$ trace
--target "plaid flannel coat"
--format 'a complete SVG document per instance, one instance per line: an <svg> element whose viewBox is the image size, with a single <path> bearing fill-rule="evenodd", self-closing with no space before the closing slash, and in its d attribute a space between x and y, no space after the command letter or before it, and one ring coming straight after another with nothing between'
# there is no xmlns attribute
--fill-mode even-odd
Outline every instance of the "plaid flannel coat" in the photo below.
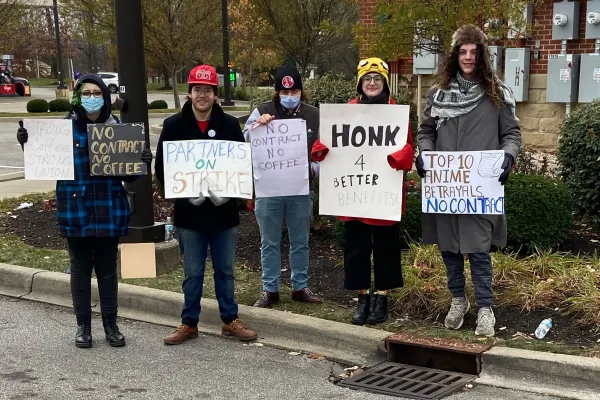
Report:
<svg viewBox="0 0 600 400"><path fill-rule="evenodd" d="M88 145L88 135L83 124L77 122L77 117L74 113L67 117L73 120L74 172L74 181L57 181L56 196L57 218L61 233L64 237L121 237L127 235L130 218L130 208L126 191L121 180L132 181L137 177L116 177L90 176ZM120 122L112 114L105 123L107 124Z"/></svg>

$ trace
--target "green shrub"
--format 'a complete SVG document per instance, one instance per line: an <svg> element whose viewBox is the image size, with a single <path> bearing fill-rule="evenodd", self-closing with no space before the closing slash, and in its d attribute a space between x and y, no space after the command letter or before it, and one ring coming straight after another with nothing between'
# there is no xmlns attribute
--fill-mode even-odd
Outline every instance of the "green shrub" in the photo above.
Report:
<svg viewBox="0 0 600 400"><path fill-rule="evenodd" d="M329 72L312 79L308 79L304 80L304 88L307 93L309 98L307 102L312 105L319 107L319 103L346 103L357 96L356 87L356 82L353 80L348 80L343 77L343 75L336 75Z"/></svg>
<svg viewBox="0 0 600 400"><path fill-rule="evenodd" d="M267 101L271 100L272 96L273 96L274 90L253 88L252 92L252 96L251 96L248 88L248 96L251 103L252 110L259 105Z"/></svg>
<svg viewBox="0 0 600 400"><path fill-rule="evenodd" d="M539 175L517 174L511 175L509 180L505 186L505 206L507 219L508 233L507 245L514 250L522 249L530 252L536 246L541 249L555 248L559 244L568 236L573 225L573 204L571 194L567 186L559 180Z"/></svg>
<svg viewBox="0 0 600 400"><path fill-rule="evenodd" d="M149 104L148 109L168 109L168 104L163 100L156 100L154 101L153 101Z"/></svg>
<svg viewBox="0 0 600 400"><path fill-rule="evenodd" d="M237 100L243 101L247 101L250 99L249 95L246 90L242 88L238 88L237 90L236 88L234 93L232 89L232 91L234 94L234 99Z"/></svg>
<svg viewBox="0 0 600 400"><path fill-rule="evenodd" d="M57 100L53 100L48 103L50 113L51 112L70 112L72 108L72 105L68 100L64 99L55 99Z"/></svg>
<svg viewBox="0 0 600 400"><path fill-rule="evenodd" d="M224 87L220 86L218 88L218 96L220 99L224 99L225 97L224 91Z"/></svg>
<svg viewBox="0 0 600 400"><path fill-rule="evenodd" d="M582 104L562 123L557 155L561 178L571 190L573 196L575 213L580 216L589 218L596 228L600 228L600 101L596 99L593 103Z"/></svg>
<svg viewBox="0 0 600 400"><path fill-rule="evenodd" d="M49 108L49 105L47 101L42 99L33 99L28 102L26 107L28 112L31 113L44 113L48 112Z"/></svg>
<svg viewBox="0 0 600 400"><path fill-rule="evenodd" d="M418 117L416 104L413 101L413 93L409 88L405 88L401 87L397 93L392 93L392 98L399 104L410 105L410 111L409 118L413 132L413 147L416 153L418 140L417 142Z"/></svg>

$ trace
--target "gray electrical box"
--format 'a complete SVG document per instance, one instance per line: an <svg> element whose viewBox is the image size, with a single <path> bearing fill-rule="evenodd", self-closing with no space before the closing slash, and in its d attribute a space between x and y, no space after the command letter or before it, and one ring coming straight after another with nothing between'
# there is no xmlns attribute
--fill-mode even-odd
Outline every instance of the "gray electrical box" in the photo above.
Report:
<svg viewBox="0 0 600 400"><path fill-rule="evenodd" d="M573 103L578 101L578 85L579 71L580 55L576 54L550 54L548 61L547 86L546 101L552 103Z"/></svg>
<svg viewBox="0 0 600 400"><path fill-rule="evenodd" d="M504 48L501 46L489 46L491 58L491 64L492 68L496 73L498 76L502 76L503 56L503 52Z"/></svg>
<svg viewBox="0 0 600 400"><path fill-rule="evenodd" d="M590 54L582 54L580 64L579 89L579 102L582 103L591 102L596 99L600 99L600 53L594 53Z"/></svg>
<svg viewBox="0 0 600 400"><path fill-rule="evenodd" d="M413 54L413 74L418 75L431 75L437 73L438 59L438 54L422 52L421 55Z"/></svg>
<svg viewBox="0 0 600 400"><path fill-rule="evenodd" d="M526 48L507 48L505 51L505 84L511 88L515 97L515 101L520 102L528 101L529 88L530 60L530 49Z"/></svg>
<svg viewBox="0 0 600 400"><path fill-rule="evenodd" d="M575 1L564 1L553 4L552 37L553 40L567 40L578 39L579 29L579 17L580 3Z"/></svg>
<svg viewBox="0 0 600 400"><path fill-rule="evenodd" d="M587 2L586 17L586 28L585 39L595 39L600 38L600 1L591 1L591 0Z"/></svg>

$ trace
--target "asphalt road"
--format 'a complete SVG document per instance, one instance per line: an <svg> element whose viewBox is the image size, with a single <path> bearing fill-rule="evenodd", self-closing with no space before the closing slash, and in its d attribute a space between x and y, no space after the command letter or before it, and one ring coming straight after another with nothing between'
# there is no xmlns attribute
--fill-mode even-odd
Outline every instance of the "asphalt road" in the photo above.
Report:
<svg viewBox="0 0 600 400"><path fill-rule="evenodd" d="M132 321L121 321L120 326L127 339L127 346L123 348L111 348L104 341L99 317L94 317L94 347L90 349L78 349L72 344L74 332L74 318L70 310L38 303L15 300L0 296L0 400L89 399L228 399L291 399L398 400L399 398L360 392L338 387L328 381L332 368L337 366L332 362L315 360L267 347L245 346L240 342L214 337L203 337L179 346L168 347L163 345L162 338L171 332L171 328ZM474 385L474 389L446 398L450 400L519 400L550 399L539 395Z"/></svg>

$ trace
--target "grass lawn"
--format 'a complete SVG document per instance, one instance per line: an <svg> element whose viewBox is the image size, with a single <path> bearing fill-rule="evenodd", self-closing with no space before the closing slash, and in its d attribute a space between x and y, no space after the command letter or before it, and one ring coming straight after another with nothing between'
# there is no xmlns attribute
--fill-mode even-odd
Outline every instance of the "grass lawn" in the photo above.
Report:
<svg viewBox="0 0 600 400"><path fill-rule="evenodd" d="M600 357L600 333L598 329L600 318L600 272L596 269L600 263L596 257L580 257L555 253L538 253L526 258L494 252L494 276L497 313L497 338L478 338L470 328L454 331L445 329L437 316L444 316L451 298L446 288L445 271L438 252L434 247L413 245L403 257L405 288L393 293L394 307L387 322L371 328L433 337L458 339L473 342L559 353ZM62 272L70 262L65 250L50 250L29 246L18 237L2 234L2 219L8 218L18 204L26 201L37 203L48 198L50 194L38 194L0 201L0 262L53 271ZM286 285L281 285L281 302L272 307L277 310L312 316L328 320L349 323L354 306L326 300L323 304L314 305L290 301L291 289ZM262 288L260 272L238 265L236 269L236 297L239 303L250 306L255 302ZM182 267L172 272L153 279L128 279L121 282L181 293L183 274ZM537 340L529 335L548 310L556 321L546 340ZM518 325L520 319L528 319L532 323L518 335L501 335L504 324ZM208 264L205 276L203 297L215 298L212 268ZM475 305L468 262L466 266L467 294ZM568 340L571 334L586 338L585 342ZM466 319L472 327L475 314L470 314ZM589 331L582 331L582 326L592 326ZM539 313L529 315L533 310Z"/></svg>
<svg viewBox="0 0 600 400"><path fill-rule="evenodd" d="M164 83L147 83L147 91L149 92L153 92L168 93L172 95L173 91L172 89L167 89L169 90L160 89L164 87ZM188 88L188 84L178 84L179 93L182 95L187 93Z"/></svg>
<svg viewBox="0 0 600 400"><path fill-rule="evenodd" d="M29 82L31 87L35 89L35 87L56 87L58 83L56 79L54 78L26 78ZM64 82L66 86L70 88L71 80L71 78L66 78Z"/></svg>

